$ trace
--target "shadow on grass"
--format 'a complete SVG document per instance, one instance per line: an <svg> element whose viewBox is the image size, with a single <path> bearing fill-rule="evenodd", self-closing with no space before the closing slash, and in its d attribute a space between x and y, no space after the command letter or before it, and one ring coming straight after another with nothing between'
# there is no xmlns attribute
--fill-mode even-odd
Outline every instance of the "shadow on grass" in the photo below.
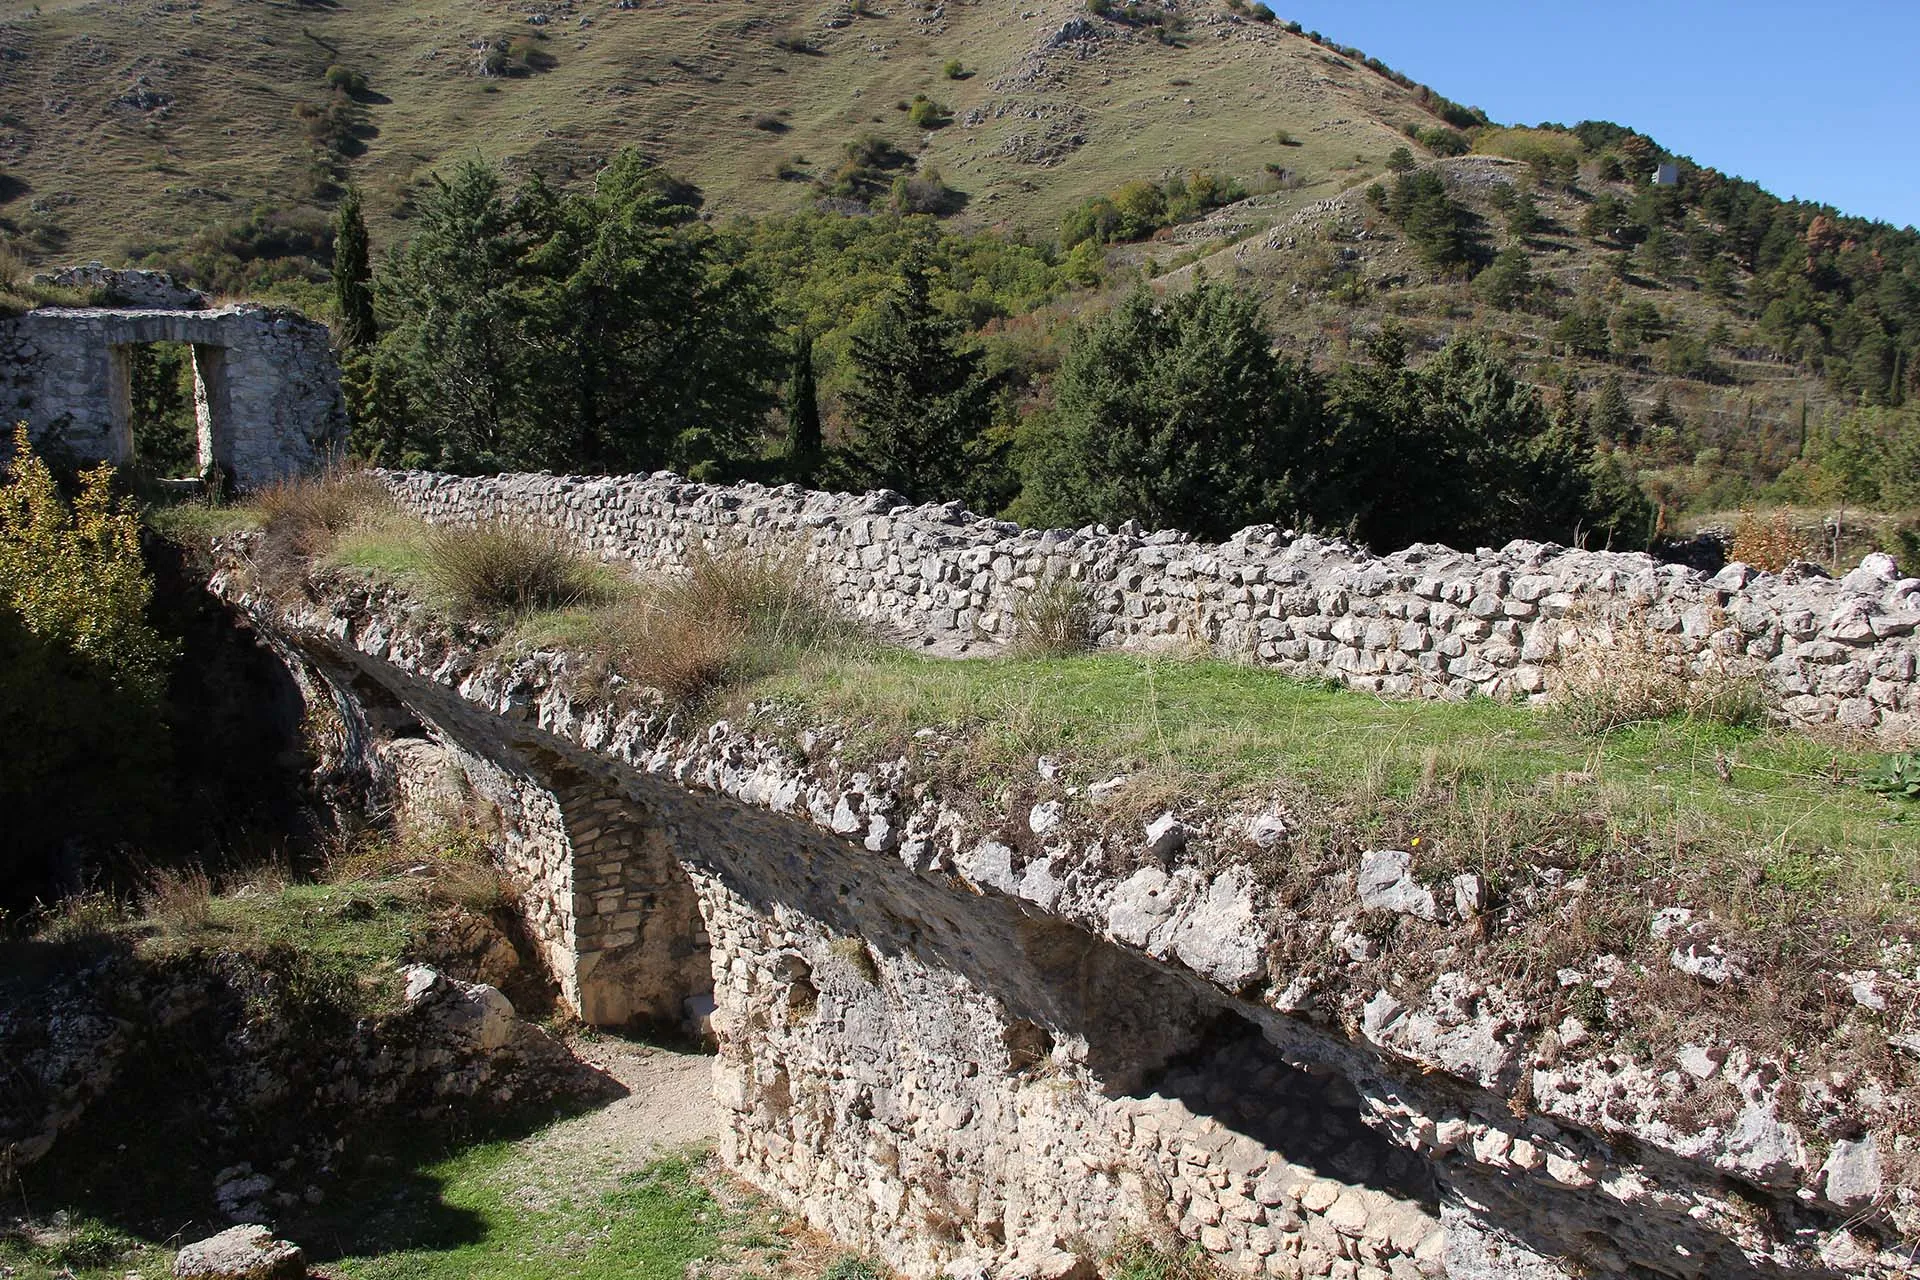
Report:
<svg viewBox="0 0 1920 1280"><path fill-rule="evenodd" d="M140 1242L175 1247L232 1225L214 1193L223 1173L242 1163L273 1181L257 1195L266 1220L318 1260L412 1250L439 1251L482 1242L488 1235L483 1214L447 1201L445 1165L522 1138L556 1121L596 1109L626 1093L613 1078L577 1060L555 1099L512 1107L484 1100L450 1104L434 1097L428 1077L397 1106L379 1112L356 1102L346 1046L356 1027L338 1008L271 1019L235 1015L265 998L258 976L222 981L226 957L207 957L216 975L180 986L130 980L125 970L108 979L113 992L91 1013L136 1024L135 1041L112 1067L112 1085L39 1163L22 1168L0 1196L0 1217L46 1218L57 1211L100 1223ZM0 1114L42 1112L13 1072L0 1077ZM70 948L16 955L11 947L4 958L51 969L73 961ZM188 990L187 1011L152 1008L154 990Z"/></svg>

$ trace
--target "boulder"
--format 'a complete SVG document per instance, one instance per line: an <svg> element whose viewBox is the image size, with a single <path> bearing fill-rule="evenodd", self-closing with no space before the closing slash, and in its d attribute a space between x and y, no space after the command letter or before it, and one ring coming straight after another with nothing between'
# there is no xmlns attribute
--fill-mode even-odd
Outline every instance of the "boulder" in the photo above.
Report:
<svg viewBox="0 0 1920 1280"><path fill-rule="evenodd" d="M173 1275L182 1280L299 1280L308 1275L303 1252L297 1245L275 1238L269 1229L256 1225L242 1225L186 1246L180 1250L173 1265Z"/></svg>

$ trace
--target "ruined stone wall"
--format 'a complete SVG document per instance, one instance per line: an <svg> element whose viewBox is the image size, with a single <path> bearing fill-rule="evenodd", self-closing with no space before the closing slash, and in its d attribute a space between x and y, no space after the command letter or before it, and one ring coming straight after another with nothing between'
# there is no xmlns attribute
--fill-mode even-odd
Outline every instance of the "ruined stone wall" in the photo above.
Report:
<svg viewBox="0 0 1920 1280"><path fill-rule="evenodd" d="M212 310L45 308L0 321L0 422L26 421L37 444L61 448L83 461L129 462L134 454L128 414L129 346L159 341L193 345L202 468L218 466L241 488L254 488L317 470L344 449L347 421L327 327L290 311L249 304Z"/></svg>
<svg viewBox="0 0 1920 1280"><path fill-rule="evenodd" d="M1913 1149L1906 1076L1804 1079L1793 1057L1715 1041L1631 1052L1548 1024L1473 954L1499 928L1465 892L1450 912L1387 855L1367 855L1348 880L1282 910L1236 862L1232 837L1251 815L1219 814L1176 840L1099 820L1084 797L1061 793L1070 820L1041 847L1010 847L1001 816L934 789L905 762L847 759L832 727L787 725L769 708L744 721L691 726L659 706L612 709L573 687L565 654L488 655L486 640L436 624L391 590L319 585L317 601L254 603L262 620L359 698L391 697L441 741L579 814L620 816L619 845L655 887L617 902L662 937L699 938L712 985L716 1093L729 1118L724 1158L816 1225L915 1274L1063 1276L1126 1234L1161 1232L1239 1273L1368 1280L1435 1278L1890 1276L1906 1273L1893 1222L1917 1226L1915 1195L1892 1176ZM1292 945L1300 936L1363 937L1403 912L1435 922L1457 962L1427 990L1344 981ZM1909 1042L1920 985L1884 972L1886 1044ZM1560 910L1572 888L1544 874L1537 885L1512 887L1505 910ZM1699 1119L1706 1098L1725 1098L1726 1118ZM660 979L655 960L631 976L642 989ZM1840 1003L1854 974L1831 974L1827 984ZM576 847L599 844L575 821ZM686 967L668 970L690 998Z"/></svg>
<svg viewBox="0 0 1920 1280"><path fill-rule="evenodd" d="M1920 578L1903 577L1884 555L1835 581L1810 567L1781 576L1733 565L1711 577L1638 554L1580 551L1527 541L1468 554L1429 544L1377 558L1343 543L1256 526L1218 545L1128 528L1036 531L972 516L955 504L912 507L891 493L845 496L783 488L699 486L672 476L591 478L520 475L462 478L426 473L385 473L402 502L433 522L520 521L561 531L598 555L651 571L672 571L694 547L803 556L845 607L913 641L951 652L1010 639L1023 602L1049 580L1083 584L1101 644L1132 649L1196 645L1286 672L1386 694L1434 697L1552 695L1568 662L1626 644L1683 669L1758 676L1792 719L1911 737L1920 725L1914 678L1920 651Z"/></svg>

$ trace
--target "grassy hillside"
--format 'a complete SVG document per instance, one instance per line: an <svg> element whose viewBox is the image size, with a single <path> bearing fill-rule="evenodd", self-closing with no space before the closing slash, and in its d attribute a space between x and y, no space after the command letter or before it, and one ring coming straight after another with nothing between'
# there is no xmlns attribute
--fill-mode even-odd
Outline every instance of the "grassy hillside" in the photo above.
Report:
<svg viewBox="0 0 1920 1280"><path fill-rule="evenodd" d="M1045 232L1080 198L1132 178L1207 167L1254 178L1267 160L1283 161L1326 193L1343 186L1356 163L1377 166L1406 120L1432 121L1411 91L1283 29L1212 7L1188 7L1186 32L1168 44L1149 26L1091 18L1076 0L1039 0L1016 11L980 4L750 2L354 0L211 0L187 6L164 0L51 0L0 23L0 161L12 181L2 211L34 257L115 258L243 218L259 203L290 211L331 202L336 183L350 179L366 188L376 241L392 236L410 191L447 163L474 154L563 180L590 172L612 149L633 144L699 181L714 212L769 212L799 207L811 194L805 178L837 167L850 140L876 132L965 193L967 221ZM951 124L918 130L898 106L922 92L949 109ZM333 99L329 68L350 87L333 122L315 114ZM958 58L962 79L943 73Z"/></svg>

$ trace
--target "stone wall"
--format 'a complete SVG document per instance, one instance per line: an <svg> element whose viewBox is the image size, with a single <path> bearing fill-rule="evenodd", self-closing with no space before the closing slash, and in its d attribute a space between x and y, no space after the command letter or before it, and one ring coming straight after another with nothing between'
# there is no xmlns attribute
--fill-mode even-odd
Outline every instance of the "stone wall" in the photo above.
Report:
<svg viewBox="0 0 1920 1280"><path fill-rule="evenodd" d="M1833 723L1905 740L1920 726L1914 679L1920 648L1920 578L1903 577L1889 558L1875 555L1837 581L1808 565L1778 576L1733 564L1711 577L1639 554L1581 551L1525 541L1469 554L1425 544L1379 558L1340 542L1255 526L1218 545L1134 528L1033 531L972 516L955 504L913 507L892 494L837 495L786 488L700 486L673 476L590 478L520 475L462 478L426 473L385 473L403 503L434 522L510 519L558 530L600 556L655 572L679 568L692 547L803 556L845 607L911 641L948 653L996 645L1012 637L1023 602L1050 581L1083 584L1101 645L1138 649L1197 646L1308 678L1329 678L1382 694L1434 697L1553 695L1567 665L1624 645L1678 668L1760 678L1783 713L1801 724Z"/></svg>
<svg viewBox="0 0 1920 1280"><path fill-rule="evenodd" d="M0 321L0 422L26 421L37 444L64 449L81 461L129 462L134 452L129 420L129 352L132 345L162 342L192 344L202 470L215 466L241 488L260 487L291 476L312 473L344 450L347 421L328 329L293 312L250 304L213 310L45 308Z"/></svg>
<svg viewBox="0 0 1920 1280"><path fill-rule="evenodd" d="M1497 947L1515 912L1562 910L1563 877L1511 889L1497 921L1466 893L1453 913L1407 878L1406 855L1368 855L1350 875L1283 909L1244 870L1232 836L1253 815L1219 814L1175 840L1102 820L1084 797L1061 794L1068 818L1041 847L1010 847L1002 815L936 786L940 766L847 758L834 727L791 725L767 708L740 722L690 723L658 706L610 707L577 689L565 653L500 654L485 636L452 630L391 589L322 580L303 601L251 600L259 618L352 698L404 705L440 746L495 767L515 791L570 798L559 808L619 818L609 869L626 849L648 889L604 904L636 914L636 935L700 940L712 983L716 1094L729 1118L723 1156L814 1224L917 1275L1066 1276L1126 1234L1161 1235L1240 1273L1358 1280L1593 1276L1754 1277L1904 1274L1895 1239L1920 1225L1915 1194L1893 1176L1913 1152L1911 1082L1904 1070L1809 1079L1796 1065L1807 1046L1772 1051L1716 1040L1628 1049L1557 1027L1513 992ZM1454 959L1428 991L1358 966L1349 980L1305 956L1300 939L1331 936L1357 956L1386 922L1409 912ZM1883 972L1884 1044L1909 1043L1920 987ZM649 997L699 994L656 957L630 978ZM1857 974L1822 975L1837 1008ZM602 850L577 818L568 845ZM239 567L218 586L249 600ZM576 877L573 910L598 896ZM669 943L653 953L679 963L690 953Z"/></svg>

